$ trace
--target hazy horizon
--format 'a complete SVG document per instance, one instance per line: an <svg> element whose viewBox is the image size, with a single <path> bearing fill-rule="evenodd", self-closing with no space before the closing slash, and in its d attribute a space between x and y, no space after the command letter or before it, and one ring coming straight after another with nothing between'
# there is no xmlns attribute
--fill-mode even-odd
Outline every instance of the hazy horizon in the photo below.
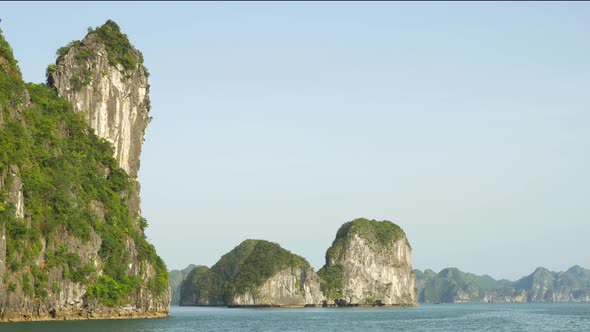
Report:
<svg viewBox="0 0 590 332"><path fill-rule="evenodd" d="M3 2L0 6L1 29L12 48L26 81L43 82L46 66L55 61L55 51L72 40L84 38L88 26L97 27L112 18L144 57L149 73L152 121L146 132L140 171L142 211L150 224L146 234L171 271L192 264L212 266L217 259L247 238L270 240L307 259L316 270L323 265L325 253L341 224L359 217L392 221L403 227L413 248L413 268L440 270L447 267L500 279L516 280L540 266L561 272L576 264L589 269L590 234L590 103L589 99L590 73L590 3L475 2L471 3L405 2L276 3L128 2Z"/></svg>

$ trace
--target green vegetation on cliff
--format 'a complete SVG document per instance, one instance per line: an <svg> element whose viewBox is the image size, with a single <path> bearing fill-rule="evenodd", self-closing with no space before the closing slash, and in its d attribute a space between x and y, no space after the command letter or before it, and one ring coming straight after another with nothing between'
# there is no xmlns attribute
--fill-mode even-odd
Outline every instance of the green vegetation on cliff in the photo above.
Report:
<svg viewBox="0 0 590 332"><path fill-rule="evenodd" d="M307 269L311 267L305 259L282 248L278 244L262 240L246 240L225 255L209 270L195 268L184 281L181 287L181 304L187 305L194 304L226 304L235 296L250 290L254 290L279 271L289 267Z"/></svg>
<svg viewBox="0 0 590 332"><path fill-rule="evenodd" d="M371 220L364 218L359 218L342 225L338 230L335 239L325 254L326 264L317 272L321 279L321 291L330 299L343 298L342 289L342 266L336 263L339 261L344 251L348 239L355 234L366 240L371 244L385 246L392 245L399 239L406 238L403 230L397 225L387 220L381 221Z"/></svg>
<svg viewBox="0 0 590 332"><path fill-rule="evenodd" d="M173 270L169 271L169 283L172 289L172 296L171 305L178 305L180 298L180 287L182 283L186 278L191 271L197 266L193 264L189 264L187 267L181 270Z"/></svg>
<svg viewBox="0 0 590 332"><path fill-rule="evenodd" d="M329 299L337 299L344 298L342 287L343 289L342 280L342 275L343 273L341 265L335 264L337 265L327 265L321 268L318 272L321 281L320 286L322 293Z"/></svg>
<svg viewBox="0 0 590 332"><path fill-rule="evenodd" d="M304 269L310 268L309 264L305 259L282 248L278 244L266 241L258 241L253 249L243 262L238 271L231 280L228 281L225 287L225 292L227 296L232 296L238 294L242 294L249 290L253 290L257 287L262 285L265 281L281 270L289 267L293 268L298 267Z"/></svg>
<svg viewBox="0 0 590 332"><path fill-rule="evenodd" d="M0 30L0 99L1 107L5 108L11 106L13 107L20 104L25 100L23 95L24 85L21 74L11 48L7 41L4 38L2 30Z"/></svg>
<svg viewBox="0 0 590 332"><path fill-rule="evenodd" d="M209 268L205 266L195 266L188 274L184 280L183 280L180 285L179 304L210 304L210 292L211 284L209 276Z"/></svg>
<svg viewBox="0 0 590 332"><path fill-rule="evenodd" d="M373 241L376 241L383 245L390 245L400 238L405 237L405 234L399 226L387 220L381 221L371 220L364 218L359 218L342 225L337 232L335 241L344 239L352 234L357 234L363 238Z"/></svg>
<svg viewBox="0 0 590 332"><path fill-rule="evenodd" d="M118 25L113 20L108 20L102 26L88 29L88 35L83 41L75 40L58 49L56 53L57 58L55 64L49 65L46 72L48 79L48 83L51 83L51 75L56 69L56 64L60 63L73 47L76 51L75 60L80 63L88 60L92 60L95 55L95 49L93 44L87 45L83 42L88 41L92 43L99 43L104 45L106 51L109 64L116 66L120 64L123 68L123 71L128 71L135 70L139 64L146 76L149 76L147 69L143 64L144 60L141 52L133 47L126 34L122 33ZM90 70L84 73L83 77L77 76L71 78L75 89L79 89L83 86L91 83L90 78Z"/></svg>
<svg viewBox="0 0 590 332"><path fill-rule="evenodd" d="M140 216L131 214L126 205L127 196L134 188L127 174L117 165L111 144L96 136L80 114L74 113L69 102L59 97L54 89L42 84L24 84L10 48L0 33L0 171L0 178L4 178L4 185L0 191L0 214L7 231L6 244L7 276L4 280L12 291L22 290L24 294L42 300L50 292L59 292L58 286L46 284L51 271L59 271L64 278L87 286L87 297L108 306L122 305L142 287L159 294L167 290L168 275L164 263L156 254L154 247L146 241L143 231L138 225ZM77 237L82 244L91 241L94 233L101 239L99 255L104 264L100 278L94 264L84 264L78 252L68 250L68 242ZM130 239L134 241L139 259L149 263L156 269L156 277L143 281L127 272L132 259L127 246ZM8 196L13 179L11 172L17 171L16 177L22 179L24 200L24 218L15 217L15 205L9 202Z"/></svg>
<svg viewBox="0 0 590 332"><path fill-rule="evenodd" d="M391 245L401 238L405 238L405 233L398 225L386 220L382 221L370 220L363 218L359 218L342 225L337 232L336 237L331 246L326 253L326 262L336 259L342 254L344 246L348 238L356 234L357 235L373 244L382 245Z"/></svg>
<svg viewBox="0 0 590 332"><path fill-rule="evenodd" d="M245 240L227 254L223 255L217 263L211 267L211 271L205 276L209 297L209 302L212 303L219 304L226 303L227 295L225 288L226 283L231 280L239 271L243 264L259 241L257 240Z"/></svg>
<svg viewBox="0 0 590 332"><path fill-rule="evenodd" d="M120 30L119 26L112 20L108 20L105 24L100 27L97 27L94 31L90 30L90 33L95 32L99 41L104 44L108 54L108 59L110 64L113 65L121 64L125 70L131 70L136 68L138 61L141 65L143 62L143 57L142 53L135 49L128 39L126 34L123 34Z"/></svg>

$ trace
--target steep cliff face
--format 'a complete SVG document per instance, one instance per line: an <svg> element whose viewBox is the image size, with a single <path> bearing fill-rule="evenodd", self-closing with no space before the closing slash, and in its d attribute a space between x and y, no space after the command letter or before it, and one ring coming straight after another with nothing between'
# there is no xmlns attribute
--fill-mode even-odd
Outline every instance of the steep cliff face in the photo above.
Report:
<svg viewBox="0 0 590 332"><path fill-rule="evenodd" d="M24 84L10 48L0 33L0 147L0 267L0 321L12 320L69 319L164 316L168 313L170 297L166 267L144 235L145 221L139 213L138 187L135 178L139 164L139 150L130 142L142 140L144 127L138 119L147 117L141 111L147 98L134 84L147 84L141 61L126 60L124 70L130 81L120 81L116 87L100 83L98 95L86 94L87 98L98 100L108 95L116 105L128 103L130 120L115 120L113 127L122 127L117 136L122 148L115 153L112 145L96 136L79 114L74 113L70 101L59 97L54 88L39 84ZM110 76L101 59L101 51L107 50L107 60L112 65L120 58L108 59L109 39L116 24L108 21L105 26L97 29L85 39L97 38L86 50L73 55L77 65L93 57L97 61L82 70L87 77ZM48 80L54 83L63 81L78 82L76 64L63 60L82 43L76 42L62 50L57 64L48 68ZM103 104L88 102L83 112L92 113ZM94 78L81 84L94 92ZM138 97L127 97L106 90L112 89ZM64 93L75 104L83 99ZM115 37L121 45L121 35L117 27ZM114 159L120 153L126 159L122 162ZM112 128L109 123L99 122L106 128ZM123 53L134 55L129 49L123 49ZM126 107L117 106L121 113ZM127 129L136 125L141 129ZM111 77L116 75L111 67ZM125 116L113 114L120 119Z"/></svg>
<svg viewBox="0 0 590 332"><path fill-rule="evenodd" d="M305 259L286 251L276 244L260 240L246 240L225 255L210 269L203 267L195 268L181 284L180 305L276 306L299 306L338 305L389 305L410 306L417 305L417 300L414 277L411 262L411 250L404 232L396 225L388 221L378 221L363 219L358 219L345 224L339 229L335 240L326 255L326 265L316 274Z"/></svg>
<svg viewBox="0 0 590 332"><path fill-rule="evenodd" d="M140 51L134 48L115 22L109 20L102 26L88 33L82 41L74 41L58 50L58 58L55 65L50 65L46 72L48 84L56 88L58 94L71 102L74 111L82 114L98 136L110 142L114 148L114 155L119 165L133 180L133 188L128 194L127 205L132 213L140 213L140 184L137 180L140 163L140 155L146 127L150 120L148 113L150 108L148 74L147 70L143 65L143 57Z"/></svg>
<svg viewBox="0 0 590 332"><path fill-rule="evenodd" d="M218 305L241 306L299 306L320 304L324 298L320 290L318 277L313 271L307 261L301 257L293 254L274 243L261 240L246 240L225 255L210 269L203 267L197 267L188 275L181 287L180 305Z"/></svg>
<svg viewBox="0 0 590 332"><path fill-rule="evenodd" d="M318 273L323 280L322 289L329 299L343 299L349 303L356 304L371 304L377 301L386 305L417 305L414 275L412 269L412 261L411 250L404 232L396 225L388 221L380 221L361 219L357 219L343 225L338 231L336 238L326 254L326 264Z"/></svg>
<svg viewBox="0 0 590 332"><path fill-rule="evenodd" d="M262 305L281 306L286 307L290 306L299 307L307 305L319 305L324 299L320 289L319 280L316 273L310 269L292 268L286 268L281 270L269 278L261 285L253 289L249 289L240 294L233 295L228 304L234 306L258 306Z"/></svg>
<svg viewBox="0 0 590 332"><path fill-rule="evenodd" d="M81 112L98 136L112 143L114 148L114 155L120 166L132 178L136 178L140 165L140 156L144 135L149 119L148 111L150 103L148 93L149 87L141 53L132 46L113 21L109 21L104 25L91 32L80 42L75 42L60 51L60 55L55 66L48 70L48 79L57 90L59 95L72 102L74 112Z"/></svg>

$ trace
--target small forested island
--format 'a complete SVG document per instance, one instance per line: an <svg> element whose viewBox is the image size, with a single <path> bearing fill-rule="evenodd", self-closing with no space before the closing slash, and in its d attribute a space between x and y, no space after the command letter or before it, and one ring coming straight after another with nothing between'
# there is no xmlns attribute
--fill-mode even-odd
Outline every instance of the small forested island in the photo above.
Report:
<svg viewBox="0 0 590 332"><path fill-rule="evenodd" d="M141 52L134 48L115 22L109 20L103 26L89 30L85 38L58 49L56 62L47 67L47 84L24 83L9 43L0 31L0 321L103 318L160 317L168 315L171 294L166 266L143 234L147 223L141 214L137 175L145 129L150 119L148 72L144 66Z"/></svg>
<svg viewBox="0 0 590 332"><path fill-rule="evenodd" d="M262 240L245 240L231 251L223 256L218 262L209 269L203 266L193 269L181 286L180 299L180 305L196 305L261 306L268 305L291 306L302 306L306 304L320 302L322 298L318 278L305 259L282 248L278 244Z"/></svg>
<svg viewBox="0 0 590 332"><path fill-rule="evenodd" d="M326 264L316 274L304 258L294 254L274 243L262 240L245 240L224 256L210 269L204 266L195 267L187 276L180 286L180 305L245 307L250 306L296 307L309 306L335 306L382 305L411 306L418 305L411 262L411 248L403 230L392 222L371 220L361 218L346 223L339 229L332 245L326 252Z"/></svg>
<svg viewBox="0 0 590 332"><path fill-rule="evenodd" d="M403 230L397 225L389 221L378 221L361 218L346 223L340 227L330 248L326 252L326 263L318 272L321 279L322 290L328 300L337 298L353 304L416 305L417 301L412 264L411 246Z"/></svg>

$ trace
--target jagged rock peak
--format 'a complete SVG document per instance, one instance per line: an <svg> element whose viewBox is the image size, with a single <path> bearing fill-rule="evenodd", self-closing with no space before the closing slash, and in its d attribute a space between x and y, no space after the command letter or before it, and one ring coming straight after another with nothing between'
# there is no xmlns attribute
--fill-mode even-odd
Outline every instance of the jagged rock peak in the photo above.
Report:
<svg viewBox="0 0 590 332"><path fill-rule="evenodd" d="M129 41L127 35L123 34L115 22L108 20L105 24L95 29L90 29L82 41L75 40L58 50L56 63L47 67L47 78L48 84L55 87L60 95L72 102L74 111L83 113L91 127L95 130L96 134L113 144L114 154L120 165L132 178L136 178L140 165L141 146L143 142L145 130L150 119L148 114L150 106L148 78L149 74L143 64L143 55Z"/></svg>

